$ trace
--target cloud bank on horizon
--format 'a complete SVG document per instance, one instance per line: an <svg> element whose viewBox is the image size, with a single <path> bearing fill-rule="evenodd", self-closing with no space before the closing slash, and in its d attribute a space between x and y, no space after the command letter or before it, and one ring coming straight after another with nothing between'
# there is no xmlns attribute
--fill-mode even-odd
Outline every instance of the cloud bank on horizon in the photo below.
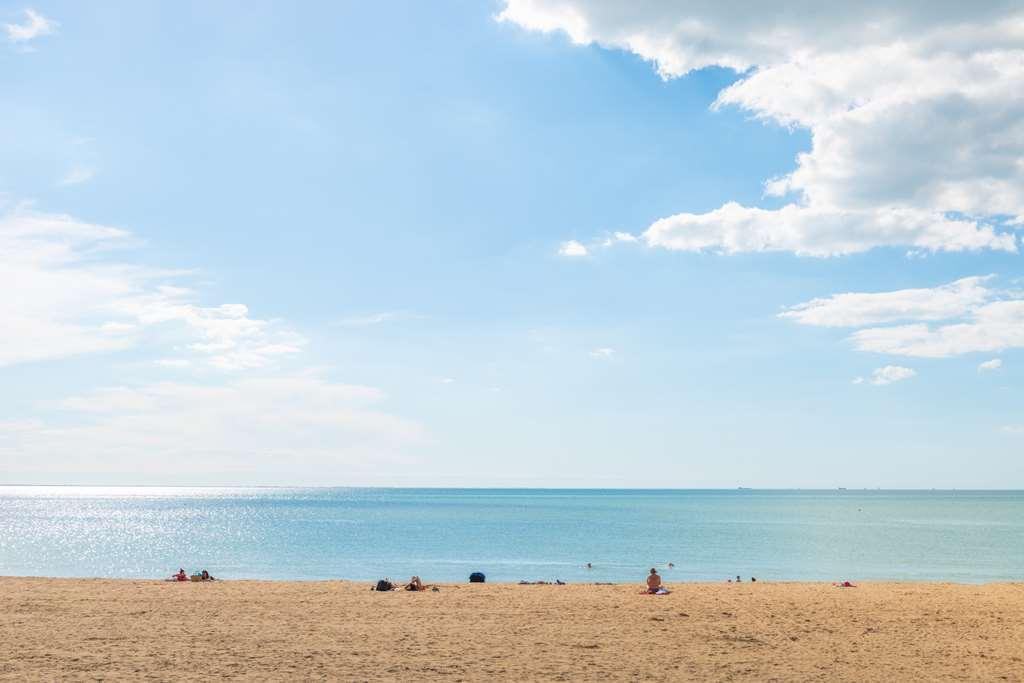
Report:
<svg viewBox="0 0 1024 683"><path fill-rule="evenodd" d="M143 349L151 366L178 374L178 379L115 383L47 404L44 417L21 420L0 419L0 459L9 478L45 462L56 471L86 473L91 477L137 470L139 454L146 454L145 472L174 478L186 467L208 474L219 471L242 481L253 468L287 477L291 467L313 468L342 463L355 470L370 463L403 462L405 448L426 438L421 425L378 409L385 396L376 388L332 382L317 367L283 367L281 361L301 354L306 339L281 321L253 318L245 304L231 302L207 307L195 302L202 293L181 284L190 271L153 268L130 261L133 236L123 229L84 222L68 215L41 212L21 203L0 214L0 289L13 295L0 297L0 318L9 331L0 345L0 367Z"/></svg>
<svg viewBox="0 0 1024 683"><path fill-rule="evenodd" d="M795 170L780 178L765 178L765 194L789 200L779 208L767 209L731 202L706 213L683 212L656 220L641 235L647 246L683 251L751 252L780 251L819 257L858 253L881 247L896 247L927 252L991 250L1017 253L1019 228L1024 222L1024 8L1015 2L965 3L941 2L765 3L580 0L508 0L498 18L538 32L563 31L574 43L626 50L650 61L662 78L676 78L706 67L725 67L740 74L739 80L719 93L713 107L737 106L763 121L810 130L812 149L798 156ZM565 243L564 255L585 256L589 251L581 243Z"/></svg>

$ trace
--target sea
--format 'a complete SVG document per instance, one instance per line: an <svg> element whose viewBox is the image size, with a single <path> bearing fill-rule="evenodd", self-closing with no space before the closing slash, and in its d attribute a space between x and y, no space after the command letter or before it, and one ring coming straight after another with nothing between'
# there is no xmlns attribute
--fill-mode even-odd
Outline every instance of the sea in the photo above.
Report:
<svg viewBox="0 0 1024 683"><path fill-rule="evenodd" d="M414 573L429 582L460 582L479 570L491 581L641 582L650 567L657 567L668 581L725 581L738 576L766 581L927 580L971 583L1024 580L1024 491L436 489L386 488L217 488L0 486L0 576L163 578L183 567L189 572L205 569L223 579L326 580L405 580Z"/></svg>

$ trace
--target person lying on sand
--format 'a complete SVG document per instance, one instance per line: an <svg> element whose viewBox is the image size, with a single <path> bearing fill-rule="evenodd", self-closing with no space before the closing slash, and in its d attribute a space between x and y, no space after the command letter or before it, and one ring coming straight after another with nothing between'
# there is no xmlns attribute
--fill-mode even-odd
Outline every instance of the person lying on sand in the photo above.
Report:
<svg viewBox="0 0 1024 683"><path fill-rule="evenodd" d="M410 591L422 591L426 589L421 581L420 577L414 575L411 578L410 583L405 586L405 590Z"/></svg>

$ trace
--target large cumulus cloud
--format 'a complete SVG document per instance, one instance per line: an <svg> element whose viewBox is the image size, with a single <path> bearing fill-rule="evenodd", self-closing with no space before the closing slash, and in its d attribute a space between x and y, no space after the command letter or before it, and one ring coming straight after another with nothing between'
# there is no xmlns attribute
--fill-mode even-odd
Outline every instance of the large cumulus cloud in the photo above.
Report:
<svg viewBox="0 0 1024 683"><path fill-rule="evenodd" d="M575 0L509 0L499 17L532 30L565 31L574 42L628 50L650 61L665 79L710 66L730 67L743 75L737 82L720 93L714 107L737 106L766 121L809 129L813 144L786 177L766 179L766 192L788 198L788 203L776 211L730 204L703 214L683 213L658 220L643 234L649 245L672 249L734 251L784 250L819 256L859 252L884 245L933 250L1017 250L1016 227L1024 223L1024 7L1012 2L784 3Z"/></svg>

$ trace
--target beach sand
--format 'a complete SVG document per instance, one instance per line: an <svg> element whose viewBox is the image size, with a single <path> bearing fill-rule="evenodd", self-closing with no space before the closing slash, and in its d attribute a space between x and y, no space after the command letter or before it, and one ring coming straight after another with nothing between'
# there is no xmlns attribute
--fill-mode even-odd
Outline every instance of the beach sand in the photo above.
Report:
<svg viewBox="0 0 1024 683"><path fill-rule="evenodd" d="M372 593L367 583L226 581L202 584L147 581L0 578L0 679L162 679L521 680L911 680L1024 681L1024 584L961 585L922 583L863 584L851 589L809 583L670 584L670 596L639 595L639 586L596 586L442 585L439 592Z"/></svg>

